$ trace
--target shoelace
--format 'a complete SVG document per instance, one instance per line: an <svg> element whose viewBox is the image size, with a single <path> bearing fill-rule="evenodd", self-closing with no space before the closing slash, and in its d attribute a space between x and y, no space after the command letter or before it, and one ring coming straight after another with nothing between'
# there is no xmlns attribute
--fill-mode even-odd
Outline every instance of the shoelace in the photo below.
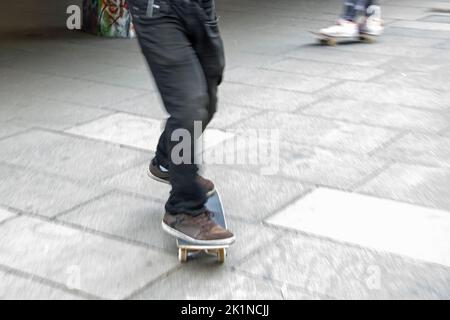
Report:
<svg viewBox="0 0 450 320"><path fill-rule="evenodd" d="M203 213L196 217L200 225L202 230L211 228L215 224L214 220L213 222L214 212L208 210L204 213Z"/></svg>

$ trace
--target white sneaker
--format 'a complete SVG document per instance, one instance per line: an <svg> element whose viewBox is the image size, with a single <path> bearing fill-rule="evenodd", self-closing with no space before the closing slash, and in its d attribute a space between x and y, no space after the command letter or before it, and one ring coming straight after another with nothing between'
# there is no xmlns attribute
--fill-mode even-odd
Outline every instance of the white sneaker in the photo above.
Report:
<svg viewBox="0 0 450 320"><path fill-rule="evenodd" d="M346 20L339 20L336 25L326 28L320 29L320 33L326 36L335 37L356 37L359 35L359 31L358 24L354 22Z"/></svg>
<svg viewBox="0 0 450 320"><path fill-rule="evenodd" d="M370 6L367 10L368 17L367 17L365 22L361 25L360 30L361 33L376 36L380 36L382 33L384 29L383 25L383 21L381 18L381 8L378 6Z"/></svg>

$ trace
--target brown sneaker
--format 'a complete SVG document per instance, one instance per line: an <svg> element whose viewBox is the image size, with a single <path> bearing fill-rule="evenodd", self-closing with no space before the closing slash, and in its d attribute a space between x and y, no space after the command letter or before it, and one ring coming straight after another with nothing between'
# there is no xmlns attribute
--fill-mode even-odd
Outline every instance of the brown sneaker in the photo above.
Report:
<svg viewBox="0 0 450 320"><path fill-rule="evenodd" d="M180 214L174 215L166 213L163 219L162 224L163 230L173 236L195 244L203 245L227 245L232 244L235 240L233 233L217 224L213 219L214 213L209 211L203 213L196 216L192 216L187 214Z"/></svg>
<svg viewBox="0 0 450 320"><path fill-rule="evenodd" d="M170 175L168 170L161 166L157 164L154 158L149 165L148 176L154 180L168 184L170 184ZM197 180L200 185L206 190L207 198L215 193L215 188L214 183L210 180L203 177L197 174Z"/></svg>
<svg viewBox="0 0 450 320"><path fill-rule="evenodd" d="M170 176L168 170L157 164L156 160L154 158L150 163L148 172L148 176L153 179L157 181L162 182L168 184L170 184Z"/></svg>

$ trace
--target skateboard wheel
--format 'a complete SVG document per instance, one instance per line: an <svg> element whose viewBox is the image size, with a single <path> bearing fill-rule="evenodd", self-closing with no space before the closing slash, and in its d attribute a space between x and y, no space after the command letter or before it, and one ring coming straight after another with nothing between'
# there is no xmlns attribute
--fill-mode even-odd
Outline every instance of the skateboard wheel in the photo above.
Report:
<svg viewBox="0 0 450 320"><path fill-rule="evenodd" d="M188 252L186 249L179 249L178 253L178 257L179 261L183 263L186 262L187 262Z"/></svg>
<svg viewBox="0 0 450 320"><path fill-rule="evenodd" d="M319 40L322 45L335 46L336 46L337 42L337 40L333 38L323 38Z"/></svg>
<svg viewBox="0 0 450 320"><path fill-rule="evenodd" d="M226 253L226 249L219 249L217 252L217 256L219 264L220 263L224 263L225 261Z"/></svg>
<svg viewBox="0 0 450 320"><path fill-rule="evenodd" d="M336 46L337 42L337 40L335 39L329 38L331 39L327 39L327 45L332 46Z"/></svg>

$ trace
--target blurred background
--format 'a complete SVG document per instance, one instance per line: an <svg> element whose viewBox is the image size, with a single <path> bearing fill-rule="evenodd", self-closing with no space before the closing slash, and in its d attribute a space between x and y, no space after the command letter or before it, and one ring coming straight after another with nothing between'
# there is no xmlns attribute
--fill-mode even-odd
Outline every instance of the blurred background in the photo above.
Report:
<svg viewBox="0 0 450 320"><path fill-rule="evenodd" d="M4 4L0 20L0 298L51 299L209 299L450 299L450 64L450 1L381 0L385 32L374 44L351 41L332 47L320 45L310 32L334 24L342 9L341 0L216 0L227 61L225 80L219 91L219 111L206 133L204 174L214 181L221 195L231 229L237 234L237 243L230 248L225 265L218 265L213 257L202 257L180 265L174 240L159 227L169 189L145 176L166 114L136 40L101 36L66 28L68 5L82 6L81 0L15 0ZM257 148L258 162L236 161L237 155L246 155ZM257 144L245 144L249 132L257 133ZM263 154L268 144L272 153Z"/></svg>

